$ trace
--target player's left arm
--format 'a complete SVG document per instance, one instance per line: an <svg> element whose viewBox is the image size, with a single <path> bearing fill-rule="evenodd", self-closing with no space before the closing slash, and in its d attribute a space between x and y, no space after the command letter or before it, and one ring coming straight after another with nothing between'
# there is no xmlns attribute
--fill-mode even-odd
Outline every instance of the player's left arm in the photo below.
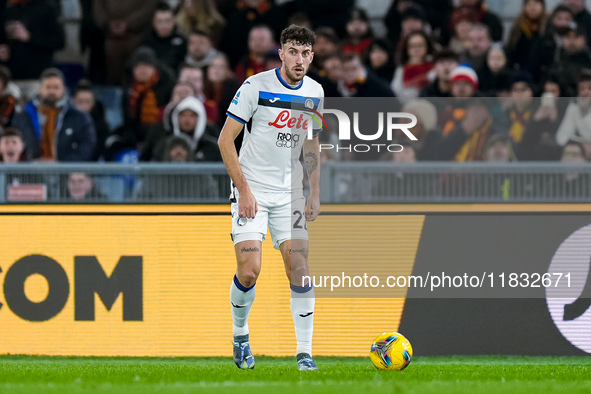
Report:
<svg viewBox="0 0 591 394"><path fill-rule="evenodd" d="M321 212L320 203L320 148L318 134L316 133L313 139L308 139L306 137L303 147L304 160L308 176L310 188L310 195L307 202L306 211L306 221L314 221Z"/></svg>

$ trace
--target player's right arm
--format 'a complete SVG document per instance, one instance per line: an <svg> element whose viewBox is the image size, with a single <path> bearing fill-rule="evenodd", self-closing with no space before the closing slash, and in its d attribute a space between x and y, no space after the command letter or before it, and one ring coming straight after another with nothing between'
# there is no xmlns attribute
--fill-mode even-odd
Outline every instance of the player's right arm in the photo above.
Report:
<svg viewBox="0 0 591 394"><path fill-rule="evenodd" d="M240 217L254 218L258 210L257 202L249 187L245 178L239 162L238 155L234 142L244 126L242 123L229 116L228 116L218 140L218 144L222 158L235 187L239 190L239 208L238 213Z"/></svg>

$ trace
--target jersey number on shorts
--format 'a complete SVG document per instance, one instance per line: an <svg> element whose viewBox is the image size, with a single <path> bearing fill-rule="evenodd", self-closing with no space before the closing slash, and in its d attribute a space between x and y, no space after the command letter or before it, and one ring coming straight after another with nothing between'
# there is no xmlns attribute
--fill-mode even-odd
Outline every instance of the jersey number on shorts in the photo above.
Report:
<svg viewBox="0 0 591 394"><path fill-rule="evenodd" d="M307 224L304 218L304 226L302 227L300 224L301 220L302 222L303 214L299 210L295 210L292 214L297 216L297 217L293 225L293 228L296 229L302 229L302 228L306 229L307 231Z"/></svg>

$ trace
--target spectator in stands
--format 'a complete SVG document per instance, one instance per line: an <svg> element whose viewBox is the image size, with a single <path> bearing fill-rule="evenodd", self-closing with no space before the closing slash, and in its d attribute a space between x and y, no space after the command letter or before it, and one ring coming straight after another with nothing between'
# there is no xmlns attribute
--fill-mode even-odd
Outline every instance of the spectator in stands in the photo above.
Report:
<svg viewBox="0 0 591 394"><path fill-rule="evenodd" d="M389 41L382 39L376 39L372 44L369 51L369 63L368 68L377 76L386 82L390 82L395 70L395 64L393 55L393 48Z"/></svg>
<svg viewBox="0 0 591 394"><path fill-rule="evenodd" d="M399 55L398 63L399 65L396 69L393 80L391 82L391 88L398 97L405 98L415 98L419 96L419 91L437 78L434 70L433 57L434 49L433 44L427 35L424 31L420 30L409 34L404 40Z"/></svg>
<svg viewBox="0 0 591 394"><path fill-rule="evenodd" d="M473 177L473 190L478 194L483 193L482 197L490 198L492 196L507 201L513 198L522 198L528 196L532 199L533 185L524 179L519 179L519 176L514 174L500 174L491 173L487 174L479 174ZM483 160L490 163L508 163L517 161L510 138L505 135L497 134L490 137L483 149Z"/></svg>
<svg viewBox="0 0 591 394"><path fill-rule="evenodd" d="M220 42L226 21L223 16L219 13L214 0L182 0L182 7L177 16L177 23L182 32L187 36L193 31L198 30L206 33L212 42L213 46L217 46Z"/></svg>
<svg viewBox="0 0 591 394"><path fill-rule="evenodd" d="M12 127L6 127L0 133L0 162L5 163L14 163L26 161L25 145L21 131Z"/></svg>
<svg viewBox="0 0 591 394"><path fill-rule="evenodd" d="M221 158L217 144L217 139L219 135L219 129L212 124L208 124L203 104L194 97L187 97L177 105L173 112L172 119L172 130L167 130L161 125L155 128L151 136L152 141L149 141L146 145L147 150L152 147L152 152L143 152L141 156L142 159L157 161L162 161L164 156L164 149L167 139L172 135L185 139L188 143L194 153L194 161L219 161Z"/></svg>
<svg viewBox="0 0 591 394"><path fill-rule="evenodd" d="M547 198L572 198L586 201L590 198L591 184L591 179L588 173L572 171L566 173L557 179L553 178L554 183L551 182L545 193ZM583 144L577 141L568 141L563 148L560 161L563 163L574 164L582 164L588 161L587 152Z"/></svg>
<svg viewBox="0 0 591 394"><path fill-rule="evenodd" d="M479 87L483 95L491 97L505 97L509 95L512 74L507 65L507 58L504 50L501 44L495 42L491 47L487 54L486 63L481 71L479 75Z"/></svg>
<svg viewBox="0 0 591 394"><path fill-rule="evenodd" d="M396 49L399 50L399 47L403 41L407 36L413 32L418 31L424 31L428 33L430 32L430 27L428 23L424 9L420 6L415 4L408 7L402 12L401 17L401 30L400 35L398 41L394 41L398 43L398 45Z"/></svg>
<svg viewBox="0 0 591 394"><path fill-rule="evenodd" d="M207 98L204 91L205 88L204 75L203 69L185 64L181 66L178 82L186 82L192 85L195 89L195 93L193 96L200 100L205 106L208 120L213 123L216 123L218 119L218 114L219 108L218 103ZM224 113L224 120L225 118L225 111Z"/></svg>
<svg viewBox="0 0 591 394"><path fill-rule="evenodd" d="M122 149L136 149L144 141L147 130L150 126L160 121L164 115L164 109L170 100L175 81L171 71L166 67L161 65L151 48L139 47L132 57L132 80L123 98L123 105L124 123L109 136L106 141L107 157L110 159L116 156Z"/></svg>
<svg viewBox="0 0 591 394"><path fill-rule="evenodd" d="M220 54L213 46L211 39L205 31L199 30L194 30L189 34L188 51L185 59L185 63L200 68L208 67L214 58Z"/></svg>
<svg viewBox="0 0 591 394"><path fill-rule="evenodd" d="M241 83L235 79L229 67L229 60L225 55L220 53L213 60L207 71L207 77L204 91L207 101L212 101L217 104L218 108L217 124L221 129L226 118L226 111L230 104Z"/></svg>
<svg viewBox="0 0 591 394"><path fill-rule="evenodd" d="M256 26L266 26L276 35L286 27L289 11L289 7L293 6L292 2L285 3L281 5L273 5L272 0L241 0L236 3L236 9L227 17L227 25L224 30L222 40L218 48L228 55L232 69L235 69L239 62L251 51L250 46L251 37L249 32ZM263 55L266 53L268 49L259 52ZM271 36L273 41L280 37ZM235 76L240 80L240 75Z"/></svg>
<svg viewBox="0 0 591 394"><path fill-rule="evenodd" d="M152 28L141 44L141 46L151 48L159 59L167 66L175 72L184 60L187 50L187 39L179 31L178 27L176 26L173 11L167 3L159 3L152 19Z"/></svg>
<svg viewBox="0 0 591 394"><path fill-rule="evenodd" d="M508 120L508 134L512 141L517 145L521 143L527 125L534 112L533 104L534 82L530 73L524 70L518 70L513 73L511 82L510 105L507 109L506 113Z"/></svg>
<svg viewBox="0 0 591 394"><path fill-rule="evenodd" d="M436 98L451 97L450 86L450 80L452 71L458 66L459 62L458 56L453 50L445 49L436 54L433 59L434 63L434 68L436 76L435 80L428 85L422 88L420 93L420 97L431 97ZM441 101L436 104L443 104Z"/></svg>
<svg viewBox="0 0 591 394"><path fill-rule="evenodd" d="M369 18L365 10L359 8L355 8L351 12L349 20L346 25L347 35L343 42L343 53L356 53L364 58L366 57L373 39L373 32L369 24Z"/></svg>
<svg viewBox="0 0 591 394"><path fill-rule="evenodd" d="M585 35L585 28L572 22L567 29L566 34L562 36L563 47L560 54L560 61L554 67L561 76L562 74L564 84L574 89L577 85L577 77L582 69L587 68L591 68L591 53L587 45L587 41Z"/></svg>
<svg viewBox="0 0 591 394"><path fill-rule="evenodd" d="M442 5L448 2L447 0L443 1L419 0L394 0L391 5L385 17L384 23L386 24L388 31L387 38L393 43L397 43L410 32L418 30L425 30L428 24L427 17L425 13L424 3L433 3L425 5L433 12ZM441 13L438 17L442 17Z"/></svg>
<svg viewBox="0 0 591 394"><path fill-rule="evenodd" d="M14 93L11 84L11 74L9 69L5 66L0 65L0 126L4 127L10 124L15 113L16 105L16 98L14 97Z"/></svg>
<svg viewBox="0 0 591 394"><path fill-rule="evenodd" d="M340 41L334 30L329 27L319 27L315 32L317 36L313 49L314 55L313 64L316 70L321 69L325 59L329 56L336 54L340 46Z"/></svg>
<svg viewBox="0 0 591 394"><path fill-rule="evenodd" d="M468 49L461 57L462 62L466 62L480 75L486 63L488 51L491 47L493 42L491 39L489 32L489 28L483 24L475 24L472 28L469 34L470 40L470 44Z"/></svg>
<svg viewBox="0 0 591 394"><path fill-rule="evenodd" d="M51 68L44 71L40 77L41 82L40 93L27 104L23 112L15 115L13 119L12 126L22 131L29 159L39 159L43 161L70 161L77 162L93 160L97 141L94 125L89 115L78 110L71 104L65 89L64 76L60 70Z"/></svg>
<svg viewBox="0 0 591 394"><path fill-rule="evenodd" d="M451 37L449 41L449 48L457 53L463 53L469 49L470 45L470 32L474 24L478 23L478 14L473 7L461 6L454 10L450 20L450 29Z"/></svg>
<svg viewBox="0 0 591 394"><path fill-rule="evenodd" d="M162 65L151 48L141 47L134 54L132 60L132 82L126 95L124 102L125 108L126 124L136 130L138 136L143 135L143 130L146 126L156 123L162 119L164 109L170 100L172 92L175 82L174 77L168 69L162 66ZM139 138L139 142L144 138Z"/></svg>
<svg viewBox="0 0 591 394"><path fill-rule="evenodd" d="M103 202L107 201L107 197L100 192L96 186L94 180L88 175L84 173L72 173L68 175L67 185L68 199L73 202Z"/></svg>
<svg viewBox="0 0 591 394"><path fill-rule="evenodd" d="M423 99L415 99L403 105L402 112L412 114L416 116L417 122L416 126L409 130L417 139L417 141L408 141L407 137L400 134L403 132L397 131L396 138L397 143L403 144L406 143L412 146L414 155L418 161L427 161L435 159L436 155L437 144L441 138L441 130L439 130L437 123L437 113L436 106L427 100Z"/></svg>
<svg viewBox="0 0 591 394"><path fill-rule="evenodd" d="M92 84L87 80L81 80L76 87L73 98L74 104L79 111L89 114L93 121L96 132L97 140L96 151L93 160L97 160L104 156L104 152L105 142L110 130L105 118L105 111L102 103L96 100L93 90Z"/></svg>
<svg viewBox="0 0 591 394"><path fill-rule="evenodd" d="M483 149L483 160L489 162L495 162L497 163L518 161L513 151L513 145L511 139L503 135L498 134L491 137L486 143Z"/></svg>
<svg viewBox="0 0 591 394"><path fill-rule="evenodd" d="M338 88L342 96L347 97L393 97L395 96L389 87L387 83L382 82L382 80L367 71L362 63L359 55L355 53L347 53L342 56L342 79L339 83Z"/></svg>
<svg viewBox="0 0 591 394"><path fill-rule="evenodd" d="M171 116L174 109L181 101L187 97L196 95L196 91L194 86L188 82L178 82L173 89L171 100L165 108L163 115L163 121L167 126L171 126Z"/></svg>
<svg viewBox="0 0 591 394"><path fill-rule="evenodd" d="M317 80L317 82L321 84L324 90L325 97L341 97L338 87L339 84L342 79L342 64L340 55L336 54L326 56L317 75L312 74L311 77Z"/></svg>
<svg viewBox="0 0 591 394"><path fill-rule="evenodd" d="M264 62L266 54L275 47L275 42L273 38L273 33L268 26L260 25L255 27L249 32L248 39L248 47L249 53L241 59L235 70L236 79L242 82L249 77L258 73L264 71Z"/></svg>
<svg viewBox="0 0 591 394"><path fill-rule="evenodd" d="M165 144L164 151L163 162L189 162L193 161L194 154L188 141L184 138L177 136L172 136L167 139Z"/></svg>
<svg viewBox="0 0 591 394"><path fill-rule="evenodd" d="M571 10L577 23L585 28L585 35L587 39L591 39L591 13L586 9L586 5L585 0L563 0L563 4Z"/></svg>
<svg viewBox="0 0 591 394"><path fill-rule="evenodd" d="M471 161L479 161L483 159L483 148L490 135L494 134L496 130L493 127L493 117L489 109L490 104L485 101L473 99L478 87L478 78L474 70L462 64L453 71L450 79L452 96L455 98L440 117L440 121L443 125L443 139L438 143L436 159L440 160Z"/></svg>
<svg viewBox="0 0 591 394"><path fill-rule="evenodd" d="M509 66L513 68L516 65L522 68L526 67L530 59L534 42L544 35L548 22L549 16L546 11L546 7L545 0L523 0L522 12L518 17L511 28L506 49Z"/></svg>
<svg viewBox="0 0 591 394"><path fill-rule="evenodd" d="M94 0L93 5L93 13L96 25L105 32L105 50L107 73L107 83L117 85L122 85L126 63L148 31L159 0Z"/></svg>
<svg viewBox="0 0 591 394"><path fill-rule="evenodd" d="M42 0L9 0L6 8L1 18L2 27L0 29L0 61L8 66L23 93L29 99L38 90L38 80L43 70L52 65L54 52L63 48L65 44L64 30L58 21L58 13L54 3Z"/></svg>
<svg viewBox="0 0 591 394"><path fill-rule="evenodd" d="M151 126L147 129L145 142L139 146L140 156L140 161L149 161L155 145L163 135L163 129L165 133L172 134L172 115L175 108L181 101L190 96L194 97L196 92L193 86L187 82L179 82L174 87L171 100L167 105L164 111L162 122L160 122Z"/></svg>
<svg viewBox="0 0 591 394"><path fill-rule="evenodd" d="M578 95L577 99L569 104L566 110L566 113L562 121L556 134L556 140L559 145L563 146L569 141L577 141L583 143L586 153L586 157L591 157L591 69L583 69L580 74L578 85Z"/></svg>
<svg viewBox="0 0 591 394"><path fill-rule="evenodd" d="M542 83L541 101L539 106L533 115L531 120L527 124L521 143L517 152L520 160L536 160L553 161L560 160L562 149L556 142L556 133L565 114L567 101L564 99L559 101L560 97L568 97L565 87L560 85L560 78L556 75L549 75Z"/></svg>
<svg viewBox="0 0 591 394"><path fill-rule="evenodd" d="M560 59L560 50L562 46L562 40L560 36L564 35L570 24L574 22L574 16L570 9L564 5L560 5L555 8L550 17L548 23L545 33L532 43L530 60L527 64L527 68L532 74L535 81L540 81L549 71L553 65L558 63Z"/></svg>
<svg viewBox="0 0 591 394"><path fill-rule="evenodd" d="M434 34L435 38L447 35L448 22L453 11L453 4L452 0L395 0L392 3L385 17L385 22L388 28L388 37L392 42L396 42L400 36L401 20L401 16L408 7L413 5L421 7L424 11L425 15L425 19L430 26Z"/></svg>
<svg viewBox="0 0 591 394"><path fill-rule="evenodd" d="M493 42L498 42L503 40L503 25L499 17L495 14L488 10L485 4L485 0L460 0L460 6L464 6L471 7L476 11L478 16L477 21L487 26L488 27L489 35Z"/></svg>
<svg viewBox="0 0 591 394"><path fill-rule="evenodd" d="M144 177L138 195L138 199L151 202L174 201L194 201L197 199L209 198L214 199L218 192L218 184L212 175L208 174L164 174L162 175L152 175ZM188 139L181 136L172 135L165 140L164 149L163 161L171 163L185 163L194 161L195 156Z"/></svg>

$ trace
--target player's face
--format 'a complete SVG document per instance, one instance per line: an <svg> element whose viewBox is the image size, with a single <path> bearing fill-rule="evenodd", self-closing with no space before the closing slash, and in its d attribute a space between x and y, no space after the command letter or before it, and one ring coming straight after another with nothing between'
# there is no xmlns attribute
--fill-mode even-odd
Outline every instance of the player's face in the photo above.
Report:
<svg viewBox="0 0 591 394"><path fill-rule="evenodd" d="M289 80L288 83L292 84L296 84L303 79L306 74L313 59L313 54L311 45L299 45L294 42L288 42L279 51L280 57L282 61L285 72Z"/></svg>

